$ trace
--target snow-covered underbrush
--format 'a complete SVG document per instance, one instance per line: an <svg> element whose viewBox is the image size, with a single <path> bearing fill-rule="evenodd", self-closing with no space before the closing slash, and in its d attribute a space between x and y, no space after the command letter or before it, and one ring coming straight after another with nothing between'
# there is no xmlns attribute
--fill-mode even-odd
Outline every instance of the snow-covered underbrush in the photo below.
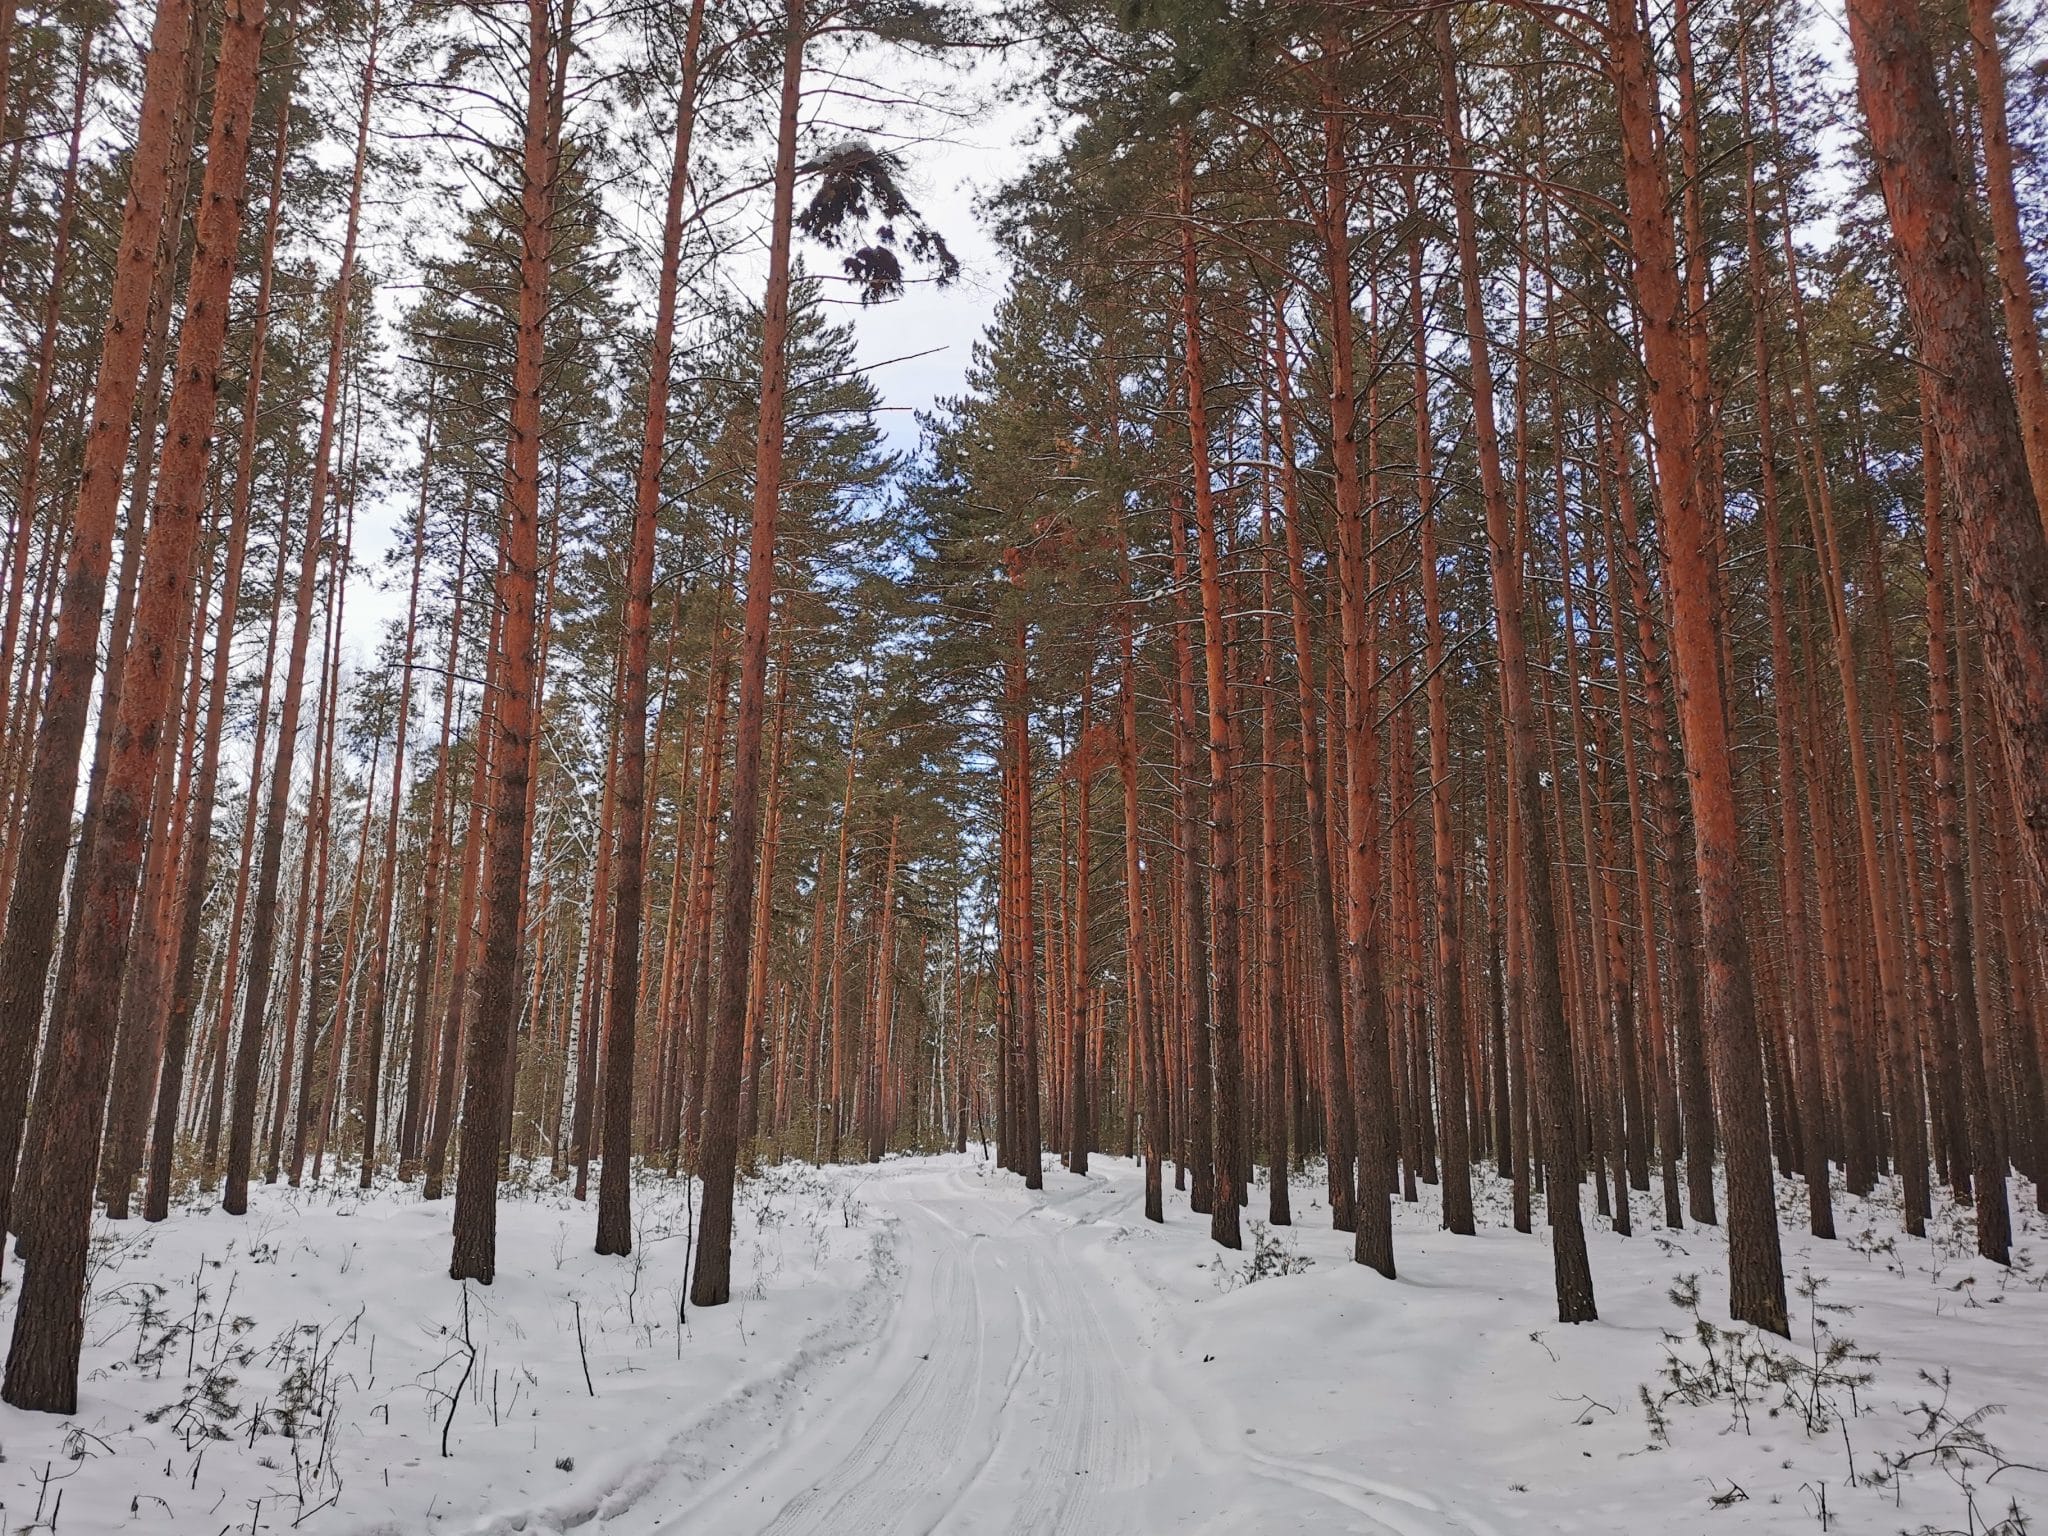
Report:
<svg viewBox="0 0 2048 1536"><path fill-rule="evenodd" d="M508 1507L566 1528L625 1498L677 1435L741 1413L806 1353L828 1348L861 1307L885 1301L890 1277L886 1224L859 1220L844 1176L786 1165L746 1184L738 1208L733 1304L701 1315L686 1306L692 1215L689 1183L649 1174L636 1182L634 1254L601 1259L592 1252L595 1209L526 1169L506 1185L500 1202L496 1283L459 1285L448 1278L450 1200L422 1203L414 1187L256 1187L242 1219L195 1197L160 1224L97 1223L79 1410L71 1419L0 1409L0 1529L70 1532L466 1532ZM10 1329L20 1264L10 1258L0 1327Z"/></svg>
<svg viewBox="0 0 2048 1536"><path fill-rule="evenodd" d="M1433 1188L1396 1209L1397 1283L1375 1281L1350 1262L1348 1237L1330 1231L1319 1177L1294 1183L1292 1227L1248 1224L1244 1252L1222 1256L1184 1215L1162 1231L1123 1211L1110 1278L1155 1298L1156 1346L1212 1375L1215 1410L1255 1464L1341 1498L1362 1492L1431 1509L1417 1530L1658 1533L1808 1531L2014 1536L2048 1527L2048 1228L2026 1183L2013 1186L2014 1266L2005 1270L1976 1258L1971 1217L1938 1193L1926 1239L1904 1236L1895 1192L1883 1185L1866 1200L1837 1196L1837 1241L1808 1237L1803 1184L1779 1188L1792 1337L1782 1340L1728 1320L1726 1238L1718 1228L1663 1229L1659 1196L1634 1195L1634 1237L1587 1212L1600 1321L1576 1327L1555 1322L1549 1249L1539 1203L1535 1236L1513 1233L1508 1185L1481 1174L1477 1237L1443 1233ZM1247 1214L1263 1215L1263 1184Z"/></svg>

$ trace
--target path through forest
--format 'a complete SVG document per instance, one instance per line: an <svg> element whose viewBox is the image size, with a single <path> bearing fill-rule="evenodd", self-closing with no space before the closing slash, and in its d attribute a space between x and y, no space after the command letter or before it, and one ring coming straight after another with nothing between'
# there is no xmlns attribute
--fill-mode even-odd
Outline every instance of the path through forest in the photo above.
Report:
<svg viewBox="0 0 2048 1536"><path fill-rule="evenodd" d="M869 1169L856 1197L891 1229L902 1266L894 1309L870 1346L842 1358L810 1386L806 1405L771 1446L678 1508L653 1490L643 1503L649 1531L708 1530L788 1536L936 1531L1070 1536L1109 1531L1244 1532L1486 1533L1492 1526L1452 1512L1432 1496L1264 1451L1255 1432L1227 1427L1229 1378L1179 1339L1157 1291L1133 1263L1136 1169L1111 1162L1101 1178L1052 1177L1043 1197L991 1180L985 1163L916 1160Z"/></svg>
<svg viewBox="0 0 2048 1536"><path fill-rule="evenodd" d="M1046 1190L1034 1194L971 1155L832 1170L854 1218L889 1255L889 1299L863 1341L798 1372L778 1414L742 1437L717 1416L673 1442L680 1470L605 1508L605 1532L830 1533L1358 1533L1362 1536L1480 1536L1520 1528L1567 1532L1633 1532L1649 1507L1724 1531L1806 1529L1824 1491L1833 1525L1895 1531L1903 1509L1943 1529L1957 1490L1939 1478L1852 1489L1844 1439L1865 1472L1918 1448L1914 1397L1951 1368L1955 1411L1998 1403L1991 1440L2010 1449L2048 1428L2040 1346L2018 1342L2048 1297L1972 1259L1961 1229L1900 1251L1882 1200L1853 1211L1860 1237L1843 1244L1791 1239L1790 1265L1821 1305L1800 1318L1798 1351L1849 1338L1877 1357L1850 1427L1789 1433L1778 1389L1759 1387L1748 1402L1671 1399L1664 1367L1693 1356L1689 1318L1673 1299L1698 1275L1710 1292L1727 1255L1718 1230L1594 1236L1607 1296L1601 1323L1562 1329L1551 1320L1548 1247L1507 1231L1504 1184L1481 1181L1482 1234L1458 1239L1437 1227L1433 1197L1396 1208L1406 1258L1392 1286L1348 1262L1349 1237L1331 1231L1313 1178L1295 1185L1296 1226L1266 1227L1263 1186L1253 1189L1245 1252L1225 1254L1206 1241L1206 1220L1143 1221L1141 1168L1110 1157L1078 1179L1047 1159ZM1671 1429L1661 1440L1643 1416L1641 1389L1662 1399ZM2028 1473L1989 1489L2035 1493Z"/></svg>
<svg viewBox="0 0 2048 1536"><path fill-rule="evenodd" d="M633 1255L592 1254L589 1210L538 1166L517 1168L502 1209L505 1263L489 1288L445 1277L448 1206L393 1182L258 1186L246 1221L204 1200L177 1203L161 1224L99 1222L80 1412L70 1420L0 1407L0 1504L11 1532L64 1492L61 1530L298 1530L308 1536L829 1536L1159 1533L1460 1536L1524 1530L1638 1536L1651 1509L1674 1536L1813 1532L1825 1496L1832 1533L1962 1530L2013 1500L2048 1509L2048 1476L1973 1452L1968 1491L1926 1453L1965 1420L2015 1462L2048 1441L2048 1240L2025 1185L2011 1269L1976 1258L1966 1213L1945 1206L1922 1239L1901 1234L1894 1191L1844 1201L1839 1242L1799 1235L1800 1186L1781 1183L1789 1271L1802 1307L1789 1343L1714 1332L1715 1376L1685 1295L1716 1295L1727 1261L1721 1232L1658 1226L1640 1193L1634 1237L1587 1213L1602 1304L1597 1324L1557 1325L1547 1241L1511 1230L1508 1186L1486 1170L1476 1183L1477 1236L1445 1233L1432 1186L1393 1209L1401 1269L1393 1283L1351 1262L1349 1236L1330 1229L1319 1167L1293 1181L1294 1226L1268 1227L1264 1181L1253 1188L1242 1252L1224 1252L1176 1198L1163 1225L1144 1220L1141 1168L1106 1156L1082 1179L1046 1158L1044 1191L1028 1191L976 1151L863 1165L764 1167L741 1187L733 1304L683 1309L697 1186L649 1169L636 1181ZM1835 1361L1818 1393L1797 1363ZM0 1290L0 1327L20 1292Z"/></svg>

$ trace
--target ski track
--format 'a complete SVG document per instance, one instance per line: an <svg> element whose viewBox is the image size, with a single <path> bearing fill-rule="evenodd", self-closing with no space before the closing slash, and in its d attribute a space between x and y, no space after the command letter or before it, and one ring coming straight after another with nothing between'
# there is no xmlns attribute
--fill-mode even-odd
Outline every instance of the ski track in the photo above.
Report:
<svg viewBox="0 0 2048 1536"><path fill-rule="evenodd" d="M669 1530L664 1502L688 1497L675 1484L718 1485L718 1443L754 1433L773 1438L779 1424L787 1424L809 1382L889 1327L885 1316L901 1295L892 1286L900 1271L898 1223L885 1216L869 1243L868 1274L846 1310L814 1330L792 1356L734 1385L725 1398L688 1424L640 1452L623 1469L582 1485L582 1489L532 1507L487 1515L470 1527L468 1536L548 1536L589 1528L608 1532L636 1529ZM396 1536L397 1527L375 1527L374 1536L388 1529Z"/></svg>
<svg viewBox="0 0 2048 1536"><path fill-rule="evenodd" d="M1130 1272L1117 1244L1129 1235L1129 1193L1100 1182L1052 1196L1006 1188L968 1169L910 1169L876 1175L861 1190L892 1231L896 1302L865 1344L817 1356L803 1372L801 1405L752 1458L685 1489L642 1488L633 1529L741 1536L1087 1536L1121 1530L1346 1530L1381 1536L1500 1536L1496 1530L1428 1496L1326 1464L1266 1455L1213 1428L1192 1429L1187 1399L1208 1383L1176 1379L1158 1299ZM670 1445L672 1467L715 1460L689 1431Z"/></svg>

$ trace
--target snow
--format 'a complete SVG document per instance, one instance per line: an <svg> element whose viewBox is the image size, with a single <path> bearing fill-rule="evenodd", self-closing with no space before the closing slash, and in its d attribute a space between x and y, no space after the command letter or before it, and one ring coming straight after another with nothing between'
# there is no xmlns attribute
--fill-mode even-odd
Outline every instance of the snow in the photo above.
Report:
<svg viewBox="0 0 2048 1536"><path fill-rule="evenodd" d="M1170 1188L1164 1228L1143 1222L1141 1171L1110 1157L1078 1179L1049 1159L1043 1193L969 1155L768 1171L741 1188L733 1305L681 1315L691 1234L688 1182L642 1178L632 1259L592 1255L593 1212L534 1170L504 1191L497 1284L461 1287L446 1279L448 1206L401 1187L254 1190L246 1219L194 1200L161 1225L100 1224L79 1413L70 1420L0 1408L0 1529L81 1532L546 1533L1273 1532L1480 1536L1509 1532L1984 1531L2008 1510L2048 1511L2048 1229L2019 1186L2012 1272L1973 1258L1966 1217L1942 1206L1926 1240L1903 1237L1887 1193L1838 1205L1839 1242L1804 1238L1800 1187L1781 1189L1795 1337L1787 1343L1724 1326L1725 1246L1716 1229L1663 1232L1638 1194L1636 1237L1590 1231L1600 1322L1556 1324L1546 1239L1509 1230L1506 1186L1479 1179L1480 1236L1441 1233L1431 1199L1396 1207L1397 1282L1350 1264L1348 1237L1330 1231L1314 1171L1294 1186L1295 1227L1248 1226L1246 1252L1224 1254ZM1698 1312L1674 1304L1697 1276ZM11 1329L14 1260L0 1322Z"/></svg>

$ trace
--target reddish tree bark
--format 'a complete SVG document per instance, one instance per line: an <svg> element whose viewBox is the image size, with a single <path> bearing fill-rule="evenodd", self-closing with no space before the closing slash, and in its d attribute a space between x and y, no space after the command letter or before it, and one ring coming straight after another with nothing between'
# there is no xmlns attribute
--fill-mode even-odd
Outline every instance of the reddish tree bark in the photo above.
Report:
<svg viewBox="0 0 2048 1536"><path fill-rule="evenodd" d="M2008 122L2003 60L1998 39L1996 0L1968 0L1968 21L1981 127L1981 142L2000 301L2004 319L2023 444L2035 496L2048 527L2048 373L2044 373L2035 291L2029 268L2015 185L2015 163Z"/></svg>
<svg viewBox="0 0 2048 1536"><path fill-rule="evenodd" d="M1423 291L1420 237L1410 241L1411 300L1414 335L1414 423L1425 666L1428 722L1437 1017L1437 1120L1442 1133L1442 1220L1446 1230L1467 1236L1475 1232L1464 1072L1465 1042L1459 909L1460 885L1452 818L1447 668L1439 586L1433 430L1429 407L1428 333Z"/></svg>
<svg viewBox="0 0 2048 1536"><path fill-rule="evenodd" d="M668 398L680 243L694 106L695 60L703 13L702 0L691 5L685 51L684 98L678 115L665 218L655 324L649 351L647 397L626 580L621 671L619 745L615 780L607 787L616 805L610 998L606 1028L605 1103L596 1252L626 1254L631 1248L630 1188L635 1045L644 882L647 675L660 477L669 416Z"/></svg>
<svg viewBox="0 0 2048 1536"><path fill-rule="evenodd" d="M233 487L199 768L194 780L186 866L179 891L180 913L170 991L170 1006L154 1104L155 1114L143 1211L145 1221L167 1218L178 1118L192 1023L200 999L198 961L210 875L212 827L242 574L246 557L278 235L282 219L284 176L288 158L290 92L274 127L272 162L246 382L241 409L241 432Z"/></svg>
<svg viewBox="0 0 2048 1536"><path fill-rule="evenodd" d="M532 747L536 713L536 626L543 370L550 277L557 144L562 125L563 81L571 48L571 0L566 0L559 23L553 25L547 0L528 0L524 145L522 150L519 292L503 529L500 536L496 698L488 749L490 799L482 881L487 914L463 1101L464 1140L457 1178L450 1277L492 1283L496 1272L496 1186L509 1102L508 1061L513 1041L524 908Z"/></svg>
<svg viewBox="0 0 2048 1536"><path fill-rule="evenodd" d="M10 556L4 618L0 616L0 687L12 686L30 567L30 553L38 503L44 445L53 403L53 383L77 203L79 164L97 25L80 27L77 62L74 74L69 138L54 224L50 273L41 308L35 368L20 451L21 465ZM6 846L0 853L0 904L5 902L11 887L17 847L11 815L0 827ZM0 41L0 72L5 70L6 43ZM3 746L11 751L16 743L6 739Z"/></svg>
<svg viewBox="0 0 2048 1536"><path fill-rule="evenodd" d="M92 678L95 674L106 584L148 329L147 316L169 202L171 152L186 75L194 11L188 0L160 0L153 22L110 297L65 567L49 679L37 734L25 811L10 846L16 869L0 951L0 1232L10 1231L15 1170L55 931ZM58 1377L45 1377L29 1394L53 1402L71 1395ZM59 1341L56 1356L76 1355Z"/></svg>
<svg viewBox="0 0 2048 1536"><path fill-rule="evenodd" d="M1169 1133L1165 1049L1155 993L1144 899L1144 869L1138 775L1140 754L1129 551L1126 545L1120 552L1125 601L1120 605L1119 764L1122 794L1129 1023L1142 1042L1146 1094L1144 1116L1146 1220L1164 1222L1162 1162ZM963 1051L960 1151L964 1149L966 1077Z"/></svg>
<svg viewBox="0 0 2048 1536"><path fill-rule="evenodd" d="M715 1008L702 1026L712 1031L700 1159L704 1185L699 1239L692 1279L691 1301L699 1307L726 1304L731 1294L732 1204L737 1162L738 1095L752 945L761 798L760 769L789 377L788 341L796 145L804 54L810 24L807 0L788 0L783 21L784 46L768 275L764 294L760 408L758 417L727 864L720 917L720 967Z"/></svg>
<svg viewBox="0 0 2048 1536"><path fill-rule="evenodd" d="M1917 7L1909 0L1851 0L1847 15L1861 98L1894 238L1896 259L1921 362L1938 380L1932 399L1941 459L1954 495L1971 593L1984 635L1985 659L2011 786L2037 886L2048 886L2048 619L2048 534L2028 471L2019 418L1991 322L1991 303L1948 119Z"/></svg>
<svg viewBox="0 0 2048 1536"><path fill-rule="evenodd" d="M1091 739L1093 655L1084 664L1081 706L1076 739L1067 769L1076 780L1075 886L1070 916L1072 981L1066 1001L1068 1023L1067 1112L1066 1137L1068 1170L1079 1175L1087 1175L1091 1140L1089 1072L1089 1028L1092 992L1089 923L1091 796L1094 745Z"/></svg>
<svg viewBox="0 0 2048 1536"><path fill-rule="evenodd" d="M1526 927L1531 1018L1555 1284L1560 1322L1590 1321L1597 1316L1578 1195L1580 1174L1574 1115L1575 1088L1563 997L1549 855L1540 806L1534 708L1527 651L1522 575L1501 466L1473 204L1474 175L1466 146L1448 14L1440 11L1434 21L1453 194L1461 291L1465 313L1469 363L1508 746L1508 772L1526 874L1524 891L1516 895Z"/></svg>
<svg viewBox="0 0 2048 1536"><path fill-rule="evenodd" d="M330 311L329 340L320 422L315 447L307 519L294 602L294 619L251 909L243 1018L234 1053L223 1207L230 1214L244 1214L255 1145L255 1120L265 1020L277 932L277 911L286 822L288 817L319 553L324 533L355 264L375 75L374 44L363 71L349 207ZM375 39L379 12L373 7L370 30Z"/></svg>
<svg viewBox="0 0 2048 1536"><path fill-rule="evenodd" d="M1655 449L1662 542L1673 620L1680 723L1691 790L1703 939L1707 965L1706 1008L1728 1181L1731 1315L1782 1335L1787 1330L1782 1266L1764 1113L1764 1086L1739 865L1740 846L1722 682L1720 644L1713 622L1715 579L1708 559L1714 543L1693 452L1698 428L1688 391L1692 370L1680 296L1668 177L1656 149L1652 64L1633 0L1609 0L1611 67L1619 98L1628 216Z"/></svg>
<svg viewBox="0 0 2048 1536"><path fill-rule="evenodd" d="M1280 475L1303 780L1304 809L1312 885L1311 908L1315 938L1314 963L1322 1013L1324 1137L1332 1227L1340 1231L1355 1231L1356 1126L1353 1089L1345 1039L1341 941L1336 920L1323 756L1317 747L1324 735L1315 682L1315 651L1301 524L1287 322L1284 303L1275 307L1274 373L1280 455Z"/></svg>
<svg viewBox="0 0 2048 1536"><path fill-rule="evenodd" d="M1929 658L1928 693L1937 830L1937 856L1945 898L1951 1000L1960 1061L1969 1183L1975 1207L1978 1252L1995 1263L2010 1263L2011 1219L2006 1190L2006 1159L1996 1134L1980 1024L1970 892L1965 870L1954 681L1947 611L1948 576L1940 484L1939 451L1929 393L1933 384L1922 375L1922 447L1927 624Z"/></svg>
<svg viewBox="0 0 2048 1536"><path fill-rule="evenodd" d="M263 0L230 0L223 17L206 172L167 425L163 473L146 544L138 608L97 837L81 877L80 956L76 986L64 997L51 1048L55 1081L35 1242L28 1255L2 1396L17 1408L67 1413L75 1411L94 1175L104 1118L113 1029L126 964L147 828L178 682L178 651L189 630L195 562L228 306L242 221L242 194L263 32Z"/></svg>
<svg viewBox="0 0 2048 1536"><path fill-rule="evenodd" d="M1289 1059L1284 969L1278 779L1279 739L1276 710L1278 688L1273 625L1271 486L1266 487L1261 507L1260 739L1260 857L1257 931L1259 966L1259 1023L1265 1070L1253 1080L1262 1083L1269 1186L1268 1221L1274 1225L1291 1225L1287 1107ZM1262 457L1270 462L1271 448L1262 419Z"/></svg>

